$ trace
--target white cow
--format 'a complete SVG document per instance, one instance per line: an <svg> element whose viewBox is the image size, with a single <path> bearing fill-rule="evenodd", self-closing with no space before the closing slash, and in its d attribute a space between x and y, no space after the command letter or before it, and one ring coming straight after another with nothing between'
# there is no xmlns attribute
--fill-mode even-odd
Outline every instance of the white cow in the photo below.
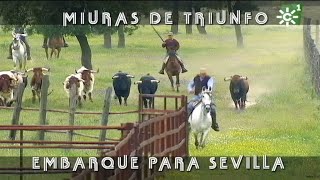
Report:
<svg viewBox="0 0 320 180"><path fill-rule="evenodd" d="M84 84L83 95L84 100L86 100L86 94L88 94L89 98L89 99L92 103L92 93L95 81L94 73L98 73L99 72L99 68L97 71L87 69L83 65L80 69L76 70L76 73L84 80Z"/></svg>

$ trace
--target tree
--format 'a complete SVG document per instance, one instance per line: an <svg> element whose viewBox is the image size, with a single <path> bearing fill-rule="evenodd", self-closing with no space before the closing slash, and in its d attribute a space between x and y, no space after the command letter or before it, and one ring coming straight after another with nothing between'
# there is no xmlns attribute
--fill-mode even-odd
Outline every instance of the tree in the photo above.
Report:
<svg viewBox="0 0 320 180"><path fill-rule="evenodd" d="M232 7L231 1L227 1L228 11L236 13L237 10L239 10L242 12L240 13L247 12L255 10L258 10L258 7L254 4L252 2L246 1L241 2L240 0L237 0ZM237 42L237 46L238 48L242 48L244 47L243 38L241 30L241 25L236 24L234 25Z"/></svg>
<svg viewBox="0 0 320 180"><path fill-rule="evenodd" d="M173 24L171 26L171 32L173 32L173 34L177 34L178 32L179 16L179 1L173 1L172 4L172 18Z"/></svg>

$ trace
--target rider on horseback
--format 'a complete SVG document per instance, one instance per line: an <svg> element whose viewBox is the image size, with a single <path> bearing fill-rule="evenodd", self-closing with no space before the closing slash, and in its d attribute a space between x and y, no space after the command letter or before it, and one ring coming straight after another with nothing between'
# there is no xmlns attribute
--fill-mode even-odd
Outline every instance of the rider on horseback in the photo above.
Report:
<svg viewBox="0 0 320 180"><path fill-rule="evenodd" d="M178 50L180 46L178 41L177 40L173 38L173 33L171 32L169 32L168 37L162 44L163 49L165 47L166 47L167 53L164 59L164 61L162 67L162 68L159 72L160 74L164 74L164 70L169 57L169 53L174 52L177 58L182 69L182 73L187 72L187 69L185 69L184 65L181 58L178 55L176 51Z"/></svg>
<svg viewBox="0 0 320 180"><path fill-rule="evenodd" d="M13 33L17 34L21 34L24 35L20 37L20 40L25 44L27 53L27 60L31 60L30 49L30 48L29 44L27 40L27 34L24 28L22 27L20 27L16 26L13 32ZM7 59L13 59L12 56L12 42L9 47L9 57L8 55Z"/></svg>
<svg viewBox="0 0 320 180"><path fill-rule="evenodd" d="M208 88L209 90L210 86L213 92L215 86L215 82L214 78L210 77L207 73L205 68L201 68L200 70L200 74L194 77L194 79L189 83L188 88L189 93L194 95L193 99L188 103L188 117L189 117L197 104L201 101L201 97L200 94L202 90L202 87L206 87L207 90ZM211 107L210 113L212 120L212 124L211 128L216 131L219 131L219 127L217 122L216 121L216 115L215 104L213 103L212 102Z"/></svg>

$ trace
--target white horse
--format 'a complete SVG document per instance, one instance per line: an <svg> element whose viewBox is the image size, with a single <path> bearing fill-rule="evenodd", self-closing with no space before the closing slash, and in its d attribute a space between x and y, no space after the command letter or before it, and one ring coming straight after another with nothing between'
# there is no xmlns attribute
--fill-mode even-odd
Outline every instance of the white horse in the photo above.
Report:
<svg viewBox="0 0 320 180"><path fill-rule="evenodd" d="M26 46L24 42L19 38L23 36L25 37L27 35L15 33L12 33L13 38L12 47L11 45L12 51L12 56L14 64L14 68L16 71L17 65L18 62L19 64L19 70L22 70L22 67L25 72L26 68L27 55Z"/></svg>
<svg viewBox="0 0 320 180"><path fill-rule="evenodd" d="M195 107L192 113L189 117L188 122L190 123L191 129L193 132L195 140L195 145L197 149L200 148L204 148L206 140L212 124L212 121L210 113L210 108L212 100L211 95L212 97L212 89L206 89L204 86L200 95L201 96L201 100ZM200 135L200 141L198 137L198 136Z"/></svg>

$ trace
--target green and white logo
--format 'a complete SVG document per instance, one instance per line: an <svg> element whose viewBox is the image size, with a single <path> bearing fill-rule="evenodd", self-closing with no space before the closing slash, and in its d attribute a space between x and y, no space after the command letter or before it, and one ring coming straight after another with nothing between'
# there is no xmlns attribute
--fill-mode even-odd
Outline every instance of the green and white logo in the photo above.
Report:
<svg viewBox="0 0 320 180"><path fill-rule="evenodd" d="M284 22L286 26L289 26L291 24L296 25L300 25L303 13L303 5L301 4L285 4L287 5L282 5L280 10L279 11L281 15L276 16L276 18L280 19L279 25L280 24L284 24Z"/></svg>

